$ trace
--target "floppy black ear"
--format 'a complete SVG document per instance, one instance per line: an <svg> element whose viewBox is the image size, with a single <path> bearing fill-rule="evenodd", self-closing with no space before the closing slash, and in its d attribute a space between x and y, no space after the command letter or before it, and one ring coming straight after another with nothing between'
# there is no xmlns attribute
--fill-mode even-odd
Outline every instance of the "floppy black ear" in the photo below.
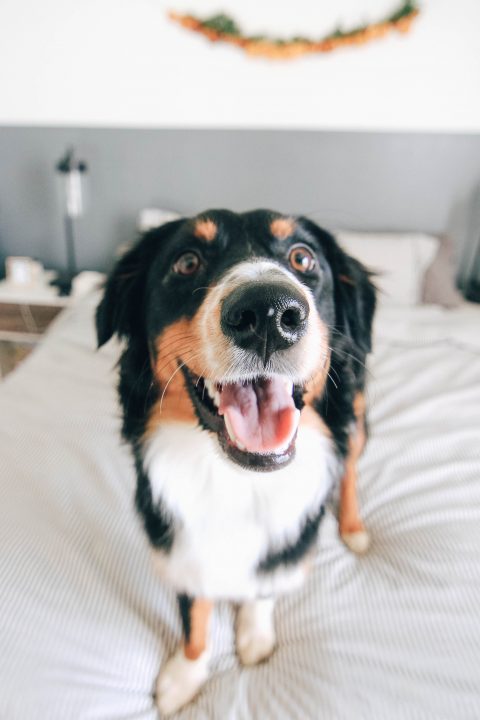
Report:
<svg viewBox="0 0 480 720"><path fill-rule="evenodd" d="M335 237L306 218L301 218L302 224L307 231L314 235L320 243L331 269L334 285L334 297L336 321L337 328L352 341L354 345L361 353L366 354L371 351L372 325L376 302L376 291L372 280L373 274L357 260L346 253L338 244Z"/></svg>
<svg viewBox="0 0 480 720"><path fill-rule="evenodd" d="M107 279L103 297L96 310L96 323L98 347L102 347L115 333L120 337L131 335L133 317L136 309L141 301L141 293L139 285L139 281L142 274L142 239L136 246L127 252L117 263Z"/></svg>
<svg viewBox="0 0 480 720"><path fill-rule="evenodd" d="M125 253L114 267L107 280L103 297L96 310L96 323L98 347L102 346L115 334L122 338L130 337L134 332L139 332L145 298L146 277L150 266L164 237L174 232L182 221L178 220L164 225L143 235L133 248Z"/></svg>

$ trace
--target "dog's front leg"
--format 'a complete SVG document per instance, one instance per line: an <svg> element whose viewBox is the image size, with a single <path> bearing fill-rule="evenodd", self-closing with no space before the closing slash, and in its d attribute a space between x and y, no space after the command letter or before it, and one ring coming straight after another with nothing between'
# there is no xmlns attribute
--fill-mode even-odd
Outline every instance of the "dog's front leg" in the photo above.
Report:
<svg viewBox="0 0 480 720"><path fill-rule="evenodd" d="M273 651L276 640L274 624L274 598L263 598L252 601L245 602L239 609L237 617L236 636L237 653L243 665L253 665L267 658Z"/></svg>
<svg viewBox="0 0 480 720"><path fill-rule="evenodd" d="M208 677L208 666L210 657L209 627L212 608L212 603L204 599L194 599L182 594L179 598L179 603L184 633L184 642L162 670L157 680L156 697L157 705L162 714L167 715L176 711L191 700L197 693Z"/></svg>
<svg viewBox="0 0 480 720"><path fill-rule="evenodd" d="M340 536L349 549L357 554L363 554L369 549L369 536L360 515L357 493L357 464L365 445L367 437L365 414L365 401L363 393L357 393L354 402L354 409L356 420L355 426L352 430L349 441L349 447L345 463L344 473L341 482L341 489L339 515Z"/></svg>

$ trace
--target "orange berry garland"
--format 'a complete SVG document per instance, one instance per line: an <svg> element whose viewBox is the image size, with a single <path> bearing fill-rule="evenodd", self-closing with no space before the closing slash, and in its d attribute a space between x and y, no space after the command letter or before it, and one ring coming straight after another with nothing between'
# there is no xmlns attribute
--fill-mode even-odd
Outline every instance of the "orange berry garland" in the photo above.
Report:
<svg viewBox="0 0 480 720"><path fill-rule="evenodd" d="M382 21L361 26L348 31L337 30L326 37L317 40L306 37L295 37L288 39L272 38L265 36L245 36L233 19L226 14L219 14L203 20L189 14L169 13L169 18L190 31L201 33L212 42L225 42L239 47L251 56L279 60L295 58L306 54L331 52L343 47L361 45L380 38L392 32L407 33L411 28L413 22L420 12L415 2L406 0L397 11Z"/></svg>

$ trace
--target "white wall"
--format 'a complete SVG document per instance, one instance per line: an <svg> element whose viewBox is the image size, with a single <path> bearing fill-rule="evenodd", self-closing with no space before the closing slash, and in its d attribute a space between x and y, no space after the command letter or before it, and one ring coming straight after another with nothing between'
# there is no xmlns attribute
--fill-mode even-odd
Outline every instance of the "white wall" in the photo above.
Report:
<svg viewBox="0 0 480 720"><path fill-rule="evenodd" d="M167 21L166 8L207 13L220 9L231 11L248 30L323 34L332 28L340 14L345 26L354 21L376 18L397 7L398 0L296 0L292 3L248 0L20 0L0 0L0 124L45 124L64 125L242 127L469 131L480 132L480 0L422 0L422 13L409 36L393 36L364 47L342 50L332 54L279 63L249 59L232 46L214 46Z"/></svg>

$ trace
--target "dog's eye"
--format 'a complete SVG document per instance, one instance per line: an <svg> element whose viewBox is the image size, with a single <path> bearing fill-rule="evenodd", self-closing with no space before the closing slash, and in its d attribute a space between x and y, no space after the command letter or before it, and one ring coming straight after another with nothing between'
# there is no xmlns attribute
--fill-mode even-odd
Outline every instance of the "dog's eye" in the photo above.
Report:
<svg viewBox="0 0 480 720"><path fill-rule="evenodd" d="M290 264L295 271L302 273L308 273L313 271L316 266L316 259L312 251L306 245L297 244L292 247L289 254L289 260Z"/></svg>
<svg viewBox="0 0 480 720"><path fill-rule="evenodd" d="M186 276L190 276L195 274L199 269L201 265L201 261L199 257L196 253L190 251L182 254L176 261L173 266L174 272L180 275Z"/></svg>

